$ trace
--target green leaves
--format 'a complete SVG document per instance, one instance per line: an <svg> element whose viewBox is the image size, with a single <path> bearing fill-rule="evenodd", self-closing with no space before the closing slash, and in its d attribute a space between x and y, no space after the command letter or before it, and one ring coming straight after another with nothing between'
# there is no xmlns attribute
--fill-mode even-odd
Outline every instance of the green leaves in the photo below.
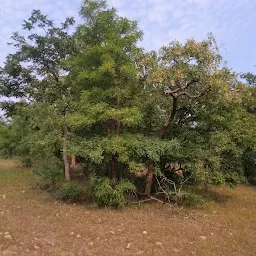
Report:
<svg viewBox="0 0 256 256"><path fill-rule="evenodd" d="M241 157L248 148L253 151L256 145L255 128L256 124L255 113L256 100L255 76L249 73L241 76L248 84L243 84L238 78L237 74L222 66L222 62L216 42L212 35L200 42L190 39L183 43L175 41L166 46L161 47L158 53L154 51L146 52L138 47L138 43L142 36L142 32L138 27L137 22L118 15L116 9L107 7L106 0L84 0L80 12L83 22L75 30L73 35L69 33L69 28L74 25L74 18L67 18L61 25L57 26L38 10L33 11L30 18L24 22L25 36L15 32L12 37L12 44L16 51L8 56L5 65L0 71L0 94L9 97L23 98L23 102L2 104L13 118L11 125L0 124L0 148L8 148L22 155L26 154L35 158L49 158L55 155L62 159L62 152L79 156L93 166L97 166L97 173L113 172L113 166L117 166L117 176L127 175L128 169L144 173L146 167L151 167L156 175L161 174L166 161L180 160L197 181L223 183L225 179L233 180L241 174ZM118 191L118 187L113 188L107 180L104 189ZM68 166L68 156L64 155ZM87 167L92 171L94 167Z"/></svg>
<svg viewBox="0 0 256 256"><path fill-rule="evenodd" d="M177 140L168 141L164 141L158 138L151 137L147 137L137 134L126 134L119 136L113 136L105 138L103 137L95 137L91 139L83 140L82 138L71 141L70 148L72 152L84 157L95 163L100 163L106 156L117 155L118 161L125 163L130 163L134 161L138 162L142 161L142 163L149 160L155 163L159 163L161 157L166 157L179 155L180 146Z"/></svg>

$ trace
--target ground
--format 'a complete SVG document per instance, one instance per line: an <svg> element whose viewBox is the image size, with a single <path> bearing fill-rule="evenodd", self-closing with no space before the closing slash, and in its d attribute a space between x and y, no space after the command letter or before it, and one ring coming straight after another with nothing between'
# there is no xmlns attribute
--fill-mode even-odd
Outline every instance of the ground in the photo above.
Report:
<svg viewBox="0 0 256 256"><path fill-rule="evenodd" d="M100 256L146 255L168 256L173 255L200 255L204 256L213 255L243 256L247 255L256 256L256 187L239 186L234 189L225 187L213 188L209 194L207 204L201 209L191 209L177 208L173 209L167 206L156 203L133 207L123 210L99 209L83 205L66 204L56 200L35 187L34 178L30 170L21 169L12 161L0 160L0 256L8 255L29 256L35 255L46 256L85 256L96 255Z"/></svg>

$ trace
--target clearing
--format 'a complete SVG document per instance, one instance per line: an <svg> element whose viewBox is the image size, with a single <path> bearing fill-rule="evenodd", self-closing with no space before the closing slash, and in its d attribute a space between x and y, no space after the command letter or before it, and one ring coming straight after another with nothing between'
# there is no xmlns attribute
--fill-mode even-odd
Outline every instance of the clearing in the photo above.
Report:
<svg viewBox="0 0 256 256"><path fill-rule="evenodd" d="M87 206L66 204L52 198L34 187L34 178L30 170L20 168L12 161L0 160L0 256L13 255L24 256L36 255L45 256L86 256L95 255L99 256L148 255L164 255L168 256L177 255L226 255L231 256L256 255L256 187L239 186L234 189L224 187L212 188L206 206L202 209L193 210L180 208L172 209L166 206L155 203L142 205L123 210L99 209Z"/></svg>

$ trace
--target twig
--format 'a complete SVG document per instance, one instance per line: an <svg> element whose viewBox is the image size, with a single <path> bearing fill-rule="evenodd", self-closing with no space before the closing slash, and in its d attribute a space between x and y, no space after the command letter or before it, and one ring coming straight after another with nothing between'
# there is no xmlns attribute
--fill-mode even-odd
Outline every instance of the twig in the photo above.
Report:
<svg viewBox="0 0 256 256"><path fill-rule="evenodd" d="M142 200L141 200L137 202L131 202L135 204L139 204L139 205L144 202L152 201L153 200L163 204L165 204L171 207L172 207L172 204L168 203L165 202L161 200L156 198L157 197L150 196L149 198Z"/></svg>
<svg viewBox="0 0 256 256"><path fill-rule="evenodd" d="M170 180L169 180L164 176L161 181L163 181L163 180L170 184L171 183L174 187L175 192L168 192L162 187L161 182L160 183L157 177L156 178L159 188L163 191L160 192L158 192L164 194L166 199L168 200L169 204L171 203L170 199L170 195L173 194L177 194L177 192L175 182L174 182Z"/></svg>
<svg viewBox="0 0 256 256"><path fill-rule="evenodd" d="M167 199L169 203L171 203L170 200L170 194L164 190L164 189L161 185L161 184L158 179L156 176L156 178L159 188L163 191L159 193L163 193Z"/></svg>
<svg viewBox="0 0 256 256"><path fill-rule="evenodd" d="M192 176L192 173L187 179L182 182L178 190L178 194L180 194L180 192L183 186Z"/></svg>
<svg viewBox="0 0 256 256"><path fill-rule="evenodd" d="M153 200L150 198L148 198L143 200L139 200L136 202L131 202L134 204L139 204L145 202Z"/></svg>

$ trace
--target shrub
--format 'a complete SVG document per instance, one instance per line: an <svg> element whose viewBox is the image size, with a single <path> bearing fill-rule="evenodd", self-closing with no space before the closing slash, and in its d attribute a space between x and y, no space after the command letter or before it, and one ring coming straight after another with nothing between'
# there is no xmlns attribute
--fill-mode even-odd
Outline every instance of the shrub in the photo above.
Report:
<svg viewBox="0 0 256 256"><path fill-rule="evenodd" d="M82 201L85 199L86 193L86 187L74 182L65 182L58 188L57 192L57 196L58 195L60 199L67 201L74 202L78 201Z"/></svg>
<svg viewBox="0 0 256 256"><path fill-rule="evenodd" d="M184 193L183 195L182 193L179 199L179 203L180 203L188 207L197 207L202 206L202 205L204 201L203 202L203 197L199 195L191 193Z"/></svg>
<svg viewBox="0 0 256 256"><path fill-rule="evenodd" d="M225 178L226 184L227 184L232 187L238 184L245 183L246 181L245 177L241 174L237 172L229 172L225 174Z"/></svg>
<svg viewBox="0 0 256 256"><path fill-rule="evenodd" d="M32 162L30 158L30 157L25 156L27 157L22 157L21 159L21 163L22 167L31 167L32 166Z"/></svg>
<svg viewBox="0 0 256 256"><path fill-rule="evenodd" d="M111 180L107 178L97 177L93 176L90 180L90 186L91 194L93 194L94 199L98 206L106 206L119 207L123 207L127 204L127 200L125 198L124 193L127 191L133 191L137 190L133 183L127 180L122 180L118 182L116 183L118 184L112 184Z"/></svg>
<svg viewBox="0 0 256 256"><path fill-rule="evenodd" d="M220 172L215 172L217 171L213 172L212 179L212 184L217 185L224 185L225 183L225 176Z"/></svg>
<svg viewBox="0 0 256 256"><path fill-rule="evenodd" d="M252 149L247 149L244 153L243 158L243 162L244 174L249 182L254 185L256 185L256 151L250 150Z"/></svg>
<svg viewBox="0 0 256 256"><path fill-rule="evenodd" d="M54 158L50 159L46 162L39 166L33 168L33 172L36 174L37 178L37 184L44 190L51 190L55 188L58 183L58 182L63 181L63 169L62 164L58 159Z"/></svg>
<svg viewBox="0 0 256 256"><path fill-rule="evenodd" d="M248 180L250 184L255 185L256 185L256 176L252 177L249 179Z"/></svg>

